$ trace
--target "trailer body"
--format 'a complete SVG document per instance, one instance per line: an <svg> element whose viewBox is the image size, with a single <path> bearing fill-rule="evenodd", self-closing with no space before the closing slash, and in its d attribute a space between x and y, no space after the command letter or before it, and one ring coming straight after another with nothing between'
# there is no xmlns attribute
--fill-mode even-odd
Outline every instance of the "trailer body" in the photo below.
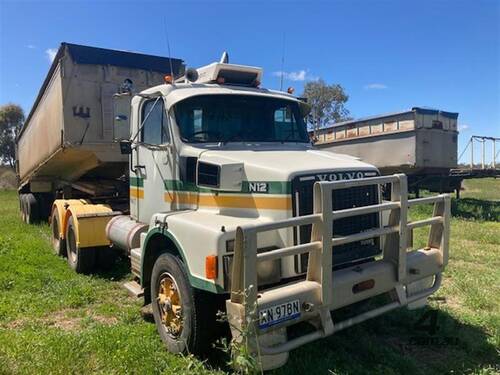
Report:
<svg viewBox="0 0 500 375"><path fill-rule="evenodd" d="M182 59L170 59L166 58L66 43L62 43L56 55L24 126L17 137L17 171L22 192L45 193L53 192L69 183L79 181L87 176L93 178L113 179L127 173L128 158L121 154L117 140L130 137L128 126L115 126L113 100L113 95L118 92L125 80L130 80L130 84L138 91L162 83L165 74L170 74L171 65L175 74L181 74L183 67Z"/></svg>
<svg viewBox="0 0 500 375"><path fill-rule="evenodd" d="M415 107L412 110L342 122L317 131L314 139L315 147L322 150L351 155L359 158L378 167L382 174L405 173L409 178L410 190L416 185L440 191L448 191L455 181L448 178L449 170L457 167L457 122L458 114L445 111Z"/></svg>

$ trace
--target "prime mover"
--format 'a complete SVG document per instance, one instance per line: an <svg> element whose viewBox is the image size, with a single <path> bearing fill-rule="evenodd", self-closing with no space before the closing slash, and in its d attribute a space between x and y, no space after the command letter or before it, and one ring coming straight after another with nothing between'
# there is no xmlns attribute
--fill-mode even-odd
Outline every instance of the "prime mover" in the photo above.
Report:
<svg viewBox="0 0 500 375"><path fill-rule="evenodd" d="M293 349L399 307L420 307L439 287L448 258L450 215L450 197L446 194L409 200L406 175L401 174L380 176L377 168L354 157L312 149L305 121L309 108L305 101L289 93L261 88L262 68L230 64L225 54L221 61L196 69L185 69L183 61L73 45L62 44L30 116L18 138L17 147L21 216L28 222L49 218L55 253L64 257L76 272L91 273L103 266L113 267L113 257L120 252L130 259L132 278L126 287L152 308L157 330L169 351L201 353L214 338L218 309L226 313L234 340L238 340L242 332L250 332L249 344L265 370L282 366ZM337 317L336 311L384 295L383 303L357 311L344 320ZM427 203L434 206L433 216L417 221L408 220L409 207ZM427 245L413 249L412 231L420 227L429 227ZM290 336L288 331L307 322L311 328Z"/></svg>

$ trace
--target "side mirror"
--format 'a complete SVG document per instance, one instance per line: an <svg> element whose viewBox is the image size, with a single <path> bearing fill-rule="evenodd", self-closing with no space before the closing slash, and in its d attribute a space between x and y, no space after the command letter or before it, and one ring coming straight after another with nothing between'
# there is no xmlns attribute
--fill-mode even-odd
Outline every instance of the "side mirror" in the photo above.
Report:
<svg viewBox="0 0 500 375"><path fill-rule="evenodd" d="M132 152L132 144L130 140L122 140L119 142L120 146L120 151L122 155L130 155Z"/></svg>
<svg viewBox="0 0 500 375"><path fill-rule="evenodd" d="M131 101L132 97L127 94L115 94L113 97L113 138L116 140L122 139L126 139L130 138L130 123Z"/></svg>

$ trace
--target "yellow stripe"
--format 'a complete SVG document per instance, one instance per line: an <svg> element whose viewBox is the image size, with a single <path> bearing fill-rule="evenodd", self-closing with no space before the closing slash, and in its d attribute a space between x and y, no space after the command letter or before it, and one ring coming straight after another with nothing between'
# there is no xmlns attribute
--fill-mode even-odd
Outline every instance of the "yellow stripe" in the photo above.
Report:
<svg viewBox="0 0 500 375"><path fill-rule="evenodd" d="M237 208L248 209L267 209L290 210L292 205L291 204L291 196L281 197L258 197L250 195L248 196L222 195L204 195L193 192L169 192L164 194L165 201L169 203L215 207Z"/></svg>
<svg viewBox="0 0 500 375"><path fill-rule="evenodd" d="M136 187L131 187L130 190L130 196L136 198L143 199L144 197L144 190L140 189Z"/></svg>

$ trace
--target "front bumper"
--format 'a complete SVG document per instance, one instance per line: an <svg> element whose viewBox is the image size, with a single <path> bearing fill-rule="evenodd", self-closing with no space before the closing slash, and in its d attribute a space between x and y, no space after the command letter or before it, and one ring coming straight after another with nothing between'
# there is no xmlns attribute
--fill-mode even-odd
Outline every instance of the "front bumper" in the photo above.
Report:
<svg viewBox="0 0 500 375"><path fill-rule="evenodd" d="M253 332L250 344L255 352L261 354L261 361L264 369L274 368L285 362L290 350L396 308L421 302L439 288L443 271L448 259L450 200L449 195L409 200L407 196L406 175L369 178L352 181L324 182L315 184L315 214L288 219L277 222L239 227L237 232L231 292L231 297L226 303L230 324L234 338L238 339L245 330ZM306 279L259 292L257 287L256 268L258 262L309 252L309 261ZM369 206L336 211L332 211L331 190L353 186L392 183L392 201ZM381 259L332 272L332 247L334 252L335 246L378 236L385 236L383 255ZM305 224L313 224L313 235L309 243L256 254L257 233ZM338 238L333 236L331 224L335 218L360 215L369 212L379 212L390 209L389 223L386 227ZM392 298L390 303L360 314L345 321L333 323L330 311L385 293L390 293ZM258 322L259 311L296 300L300 301L300 314L291 319L260 329ZM434 212L432 218L411 222L407 221L407 211L410 206L424 203L434 203ZM412 229L430 225L428 244L425 248L409 251ZM288 340L286 334L286 327L305 321L316 327L313 332Z"/></svg>

